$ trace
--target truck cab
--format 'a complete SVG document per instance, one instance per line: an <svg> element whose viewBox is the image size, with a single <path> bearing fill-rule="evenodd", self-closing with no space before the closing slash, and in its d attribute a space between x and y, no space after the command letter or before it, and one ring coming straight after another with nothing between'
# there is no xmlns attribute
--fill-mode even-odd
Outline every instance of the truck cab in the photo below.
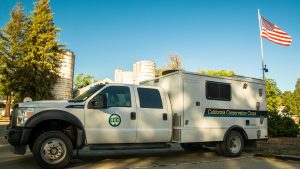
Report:
<svg viewBox="0 0 300 169"><path fill-rule="evenodd" d="M104 86L92 96L86 100L86 104L84 106L85 116L84 121L87 143L90 144L97 144L99 143L103 144L110 143L140 143L163 142L169 142L171 139L172 124L171 123L172 118L170 106L168 98L165 94L162 89L155 87L128 85L116 85L112 84ZM73 100L77 101L78 99Z"/></svg>

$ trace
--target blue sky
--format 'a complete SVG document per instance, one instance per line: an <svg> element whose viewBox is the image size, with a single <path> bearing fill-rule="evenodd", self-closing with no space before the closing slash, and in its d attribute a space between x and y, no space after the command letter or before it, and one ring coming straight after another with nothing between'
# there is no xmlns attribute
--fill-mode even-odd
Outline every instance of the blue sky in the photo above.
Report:
<svg viewBox="0 0 300 169"><path fill-rule="evenodd" d="M262 78L257 10L259 7L263 16L291 35L293 39L292 45L288 47L280 46L263 39L265 62L268 66L269 72L266 76L275 80L281 90L293 90L297 79L300 78L300 9L300 0L294 0L212 0L110 0L52 0L50 4L53 12L56 26L62 29L59 39L61 43L66 44L68 49L73 50L76 56L75 75L80 72L93 74L98 80L106 77L114 79L114 68L121 68L132 71L132 63L141 60L153 60L160 68L167 64L169 54L175 53L179 55L183 63L183 67L189 71L197 71L201 69L213 69L217 70L224 69L232 70L240 75ZM0 0L0 27L4 27L9 18L9 13L17 0ZM33 8L33 0L21 0L28 15Z"/></svg>

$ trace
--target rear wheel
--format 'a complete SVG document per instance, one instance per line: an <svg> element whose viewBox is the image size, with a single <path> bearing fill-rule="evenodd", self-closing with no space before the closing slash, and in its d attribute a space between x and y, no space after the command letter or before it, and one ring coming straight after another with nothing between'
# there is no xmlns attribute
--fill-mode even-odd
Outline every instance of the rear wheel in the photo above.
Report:
<svg viewBox="0 0 300 169"><path fill-rule="evenodd" d="M235 131L231 131L226 137L225 141L221 143L221 149L225 156L232 157L236 157L240 156L244 148L244 140L242 136L239 132Z"/></svg>
<svg viewBox="0 0 300 169"><path fill-rule="evenodd" d="M202 149L203 145L199 143L182 143L180 144L183 149L187 151L198 151Z"/></svg>
<svg viewBox="0 0 300 169"><path fill-rule="evenodd" d="M65 167L69 162L72 156L73 152L72 148L73 148L72 144L69 138L64 133L57 131L50 131L45 133L38 137L33 146L33 154L35 159L39 165L43 168L55 169L59 169Z"/></svg>

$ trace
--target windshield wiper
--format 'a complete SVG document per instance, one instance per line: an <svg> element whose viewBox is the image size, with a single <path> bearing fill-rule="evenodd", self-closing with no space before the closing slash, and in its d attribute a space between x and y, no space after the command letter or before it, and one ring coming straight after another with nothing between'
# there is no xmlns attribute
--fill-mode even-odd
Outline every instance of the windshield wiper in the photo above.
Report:
<svg viewBox="0 0 300 169"><path fill-rule="evenodd" d="M68 101L70 102L82 102L89 98L91 96L96 92L100 90L101 88L105 86L106 85L100 84L98 85L96 85L92 87L88 90L83 93L75 98L71 100Z"/></svg>

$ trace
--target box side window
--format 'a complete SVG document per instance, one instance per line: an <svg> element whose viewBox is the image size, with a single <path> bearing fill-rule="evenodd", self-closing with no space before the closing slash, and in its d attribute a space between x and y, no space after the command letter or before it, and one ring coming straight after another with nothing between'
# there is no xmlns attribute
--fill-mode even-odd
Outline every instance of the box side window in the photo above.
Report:
<svg viewBox="0 0 300 169"><path fill-rule="evenodd" d="M161 97L159 92L160 91L156 89L144 88L137 88L138 92L139 99L140 103L140 108L148 108L163 109L163 107Z"/></svg>
<svg viewBox="0 0 300 169"><path fill-rule="evenodd" d="M231 85L227 83L223 83L210 81L207 81L206 84L206 98L209 100L213 100L230 101L231 99Z"/></svg>

